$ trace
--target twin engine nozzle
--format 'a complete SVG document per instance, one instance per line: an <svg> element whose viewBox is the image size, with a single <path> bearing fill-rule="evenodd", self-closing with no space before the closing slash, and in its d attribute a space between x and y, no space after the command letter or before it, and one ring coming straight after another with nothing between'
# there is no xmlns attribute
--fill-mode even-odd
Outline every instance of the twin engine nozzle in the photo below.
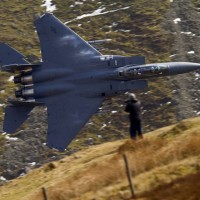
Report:
<svg viewBox="0 0 200 200"><path fill-rule="evenodd" d="M16 98L22 98L26 99L29 98L33 98L34 94L33 84L32 71L22 71L24 72L20 72L22 73L14 77L14 83L16 84L20 84L25 85L19 89L16 90L15 93Z"/></svg>
<svg viewBox="0 0 200 200"><path fill-rule="evenodd" d="M16 98L23 98L25 99L29 98L33 98L34 94L34 91L33 86L26 86L24 87L19 89L15 91L15 94Z"/></svg>
<svg viewBox="0 0 200 200"><path fill-rule="evenodd" d="M23 71L22 73L14 77L14 83L17 84L19 83L23 85L29 85L33 83L32 72L33 71L25 71L27 72Z"/></svg>

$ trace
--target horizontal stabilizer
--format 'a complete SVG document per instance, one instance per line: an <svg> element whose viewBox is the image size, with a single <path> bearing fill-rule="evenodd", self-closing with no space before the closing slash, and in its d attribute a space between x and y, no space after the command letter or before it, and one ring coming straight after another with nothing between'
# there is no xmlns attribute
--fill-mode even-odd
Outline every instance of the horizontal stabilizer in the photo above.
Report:
<svg viewBox="0 0 200 200"><path fill-rule="evenodd" d="M27 104L25 105L10 105L5 108L5 113L4 120L3 131L7 132L8 133L14 133L23 123L29 116L30 111L34 108L34 105L32 104Z"/></svg>
<svg viewBox="0 0 200 200"><path fill-rule="evenodd" d="M11 47L8 45L4 43L0 43L0 66L6 65L17 64L28 64L28 63L25 59L25 57L16 50Z"/></svg>

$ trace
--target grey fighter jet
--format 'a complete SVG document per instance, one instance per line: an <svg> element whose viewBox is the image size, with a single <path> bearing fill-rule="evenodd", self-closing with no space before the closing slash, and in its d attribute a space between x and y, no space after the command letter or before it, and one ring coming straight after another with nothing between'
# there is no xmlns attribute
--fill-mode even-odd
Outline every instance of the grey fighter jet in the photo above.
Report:
<svg viewBox="0 0 200 200"><path fill-rule="evenodd" d="M8 133L14 133L29 116L30 111L36 106L47 106L48 118L48 130L47 143L48 147L57 149L63 151L93 114L97 111L106 97L115 95L129 91L134 90L146 89L148 87L147 78L185 73L195 70L200 69L200 64L185 62L158 63L145 65L145 58L142 56L137 56L129 57L113 55L103 55L92 46L60 21L52 14L46 13L35 20L34 24L40 41L42 58L41 62L33 65L27 62L23 55L4 43L0 43L0 60L1 70L6 72L15 73L14 82L21 85L21 89L19 89L15 92L16 96L16 100L10 100L8 105L5 109L5 116L3 130Z"/></svg>

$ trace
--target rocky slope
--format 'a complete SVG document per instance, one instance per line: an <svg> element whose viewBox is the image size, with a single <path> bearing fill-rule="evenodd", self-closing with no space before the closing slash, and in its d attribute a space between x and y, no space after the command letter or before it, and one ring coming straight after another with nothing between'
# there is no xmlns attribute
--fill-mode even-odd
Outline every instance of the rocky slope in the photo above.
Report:
<svg viewBox="0 0 200 200"><path fill-rule="evenodd" d="M200 43L200 21L198 20L200 13L198 7L194 7L193 1L182 0L184 1L175 1L171 4L171 8L166 16L165 27L174 37L174 42L172 46L172 53L171 57L172 61L187 61L200 63L200 48L198 44ZM177 104L177 119L179 120L193 116L196 114L198 115L200 111L200 74L195 72L189 74L181 75L171 78L172 83L174 88L174 98Z"/></svg>

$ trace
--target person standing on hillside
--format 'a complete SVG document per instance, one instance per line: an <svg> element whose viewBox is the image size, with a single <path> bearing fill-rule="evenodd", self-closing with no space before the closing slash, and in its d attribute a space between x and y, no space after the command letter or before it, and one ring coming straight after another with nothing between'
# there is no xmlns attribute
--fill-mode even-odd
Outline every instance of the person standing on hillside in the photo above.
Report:
<svg viewBox="0 0 200 200"><path fill-rule="evenodd" d="M129 99L126 103L125 111L129 113L130 123L130 137L135 140L137 137L138 136L139 138L143 138L142 130L141 119L142 121L141 114L141 104L139 100L137 99L135 94L131 93L129 93Z"/></svg>

